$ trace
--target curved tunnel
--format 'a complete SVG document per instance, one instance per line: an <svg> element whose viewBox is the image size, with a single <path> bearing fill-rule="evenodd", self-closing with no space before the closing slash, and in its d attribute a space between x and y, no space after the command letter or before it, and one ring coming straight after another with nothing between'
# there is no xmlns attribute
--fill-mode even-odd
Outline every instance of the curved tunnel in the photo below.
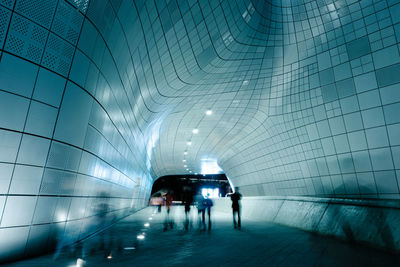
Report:
<svg viewBox="0 0 400 267"><path fill-rule="evenodd" d="M392 0L296 0L172 1L92 0L0 0L0 260L7 260L30 256L55 246L59 240L75 242L104 227L92 218L108 215L114 221L146 206L154 179L165 175L206 173L210 171L224 172L244 196L278 200L293 197L316 199L374 199L399 200L400 136L400 4ZM97 208L105 201L107 210Z"/></svg>

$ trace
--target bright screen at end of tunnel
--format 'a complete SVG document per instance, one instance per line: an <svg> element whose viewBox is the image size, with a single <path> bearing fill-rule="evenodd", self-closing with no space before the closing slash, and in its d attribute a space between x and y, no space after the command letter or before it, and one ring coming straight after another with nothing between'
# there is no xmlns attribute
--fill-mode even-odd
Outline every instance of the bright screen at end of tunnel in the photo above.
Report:
<svg viewBox="0 0 400 267"><path fill-rule="evenodd" d="M202 188L202 193L203 197L218 198L219 196L219 189L217 188Z"/></svg>
<svg viewBox="0 0 400 267"><path fill-rule="evenodd" d="M222 172L223 171L219 166L216 160L214 159L203 159L201 163L201 174L218 174Z"/></svg>

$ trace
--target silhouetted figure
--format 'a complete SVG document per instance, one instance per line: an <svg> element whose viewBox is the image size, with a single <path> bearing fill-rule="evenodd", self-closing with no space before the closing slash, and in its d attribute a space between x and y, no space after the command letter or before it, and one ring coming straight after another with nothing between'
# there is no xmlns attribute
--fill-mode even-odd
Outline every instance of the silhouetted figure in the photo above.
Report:
<svg viewBox="0 0 400 267"><path fill-rule="evenodd" d="M192 192L188 191L187 190L184 194L184 200L183 198L185 213L185 228L186 232L188 230L190 221L189 222L190 207L193 201L193 197Z"/></svg>
<svg viewBox="0 0 400 267"><path fill-rule="evenodd" d="M167 193L165 196L166 215L166 216L164 224L164 230L165 232L168 228L168 225L172 230L173 226L173 223L170 217L170 207L171 209L173 199L171 194L172 193L168 192Z"/></svg>
<svg viewBox="0 0 400 267"><path fill-rule="evenodd" d="M205 206L203 205L204 203L204 198L201 194L200 192L195 196L195 200L194 198L197 207L198 213L198 222L200 230L205 228Z"/></svg>
<svg viewBox="0 0 400 267"><path fill-rule="evenodd" d="M238 226L239 230L241 228L240 205L240 200L242 196L239 192L239 188L235 188L235 193L231 194L232 205L233 217L234 228L236 229ZM236 215L238 218L238 222L236 222Z"/></svg>
<svg viewBox="0 0 400 267"><path fill-rule="evenodd" d="M209 198L210 194L207 194L207 197L204 199L203 204L203 205L207 211L208 217L208 229L210 232L211 228L211 208L213 205L213 201ZM204 228L205 231L205 212L203 212L202 217Z"/></svg>

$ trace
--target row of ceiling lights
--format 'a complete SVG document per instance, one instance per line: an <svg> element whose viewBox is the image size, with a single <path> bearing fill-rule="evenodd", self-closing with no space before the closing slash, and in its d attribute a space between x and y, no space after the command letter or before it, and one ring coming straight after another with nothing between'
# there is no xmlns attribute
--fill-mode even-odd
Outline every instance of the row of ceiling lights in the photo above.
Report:
<svg viewBox="0 0 400 267"><path fill-rule="evenodd" d="M206 110L205 114L208 116L212 115L212 113L213 113L211 109L207 109L209 110ZM193 134L198 134L199 130L198 128L194 128L192 131ZM188 169L186 164L184 164L184 169L185 167L188 172L189 170L189 173L193 173L192 172L189 168ZM192 145L192 141L190 140L188 141L187 142L187 146L191 146ZM184 152L184 156L186 156L188 154L187 149ZM187 161L184 157L183 162L185 163ZM199 173L195 173L196 176Z"/></svg>

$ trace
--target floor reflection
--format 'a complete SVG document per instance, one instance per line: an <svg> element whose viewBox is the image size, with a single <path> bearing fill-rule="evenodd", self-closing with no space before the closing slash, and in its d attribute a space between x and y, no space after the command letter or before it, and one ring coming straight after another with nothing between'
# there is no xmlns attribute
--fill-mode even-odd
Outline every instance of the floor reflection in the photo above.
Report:
<svg viewBox="0 0 400 267"><path fill-rule="evenodd" d="M74 245L62 248L56 259L53 254L10 264L9 266L134 266L271 266L399 266L399 256L394 254L315 235L295 229L271 224L244 220L241 230L232 229L232 214L224 214L216 212L212 214L213 226L212 231L204 231L195 223L186 230L186 218L183 206L171 207L170 218L174 224L174 228L164 232L165 210L160 213L152 207L143 210L117 223L102 233ZM189 214L194 223L197 219L197 213L194 207Z"/></svg>

